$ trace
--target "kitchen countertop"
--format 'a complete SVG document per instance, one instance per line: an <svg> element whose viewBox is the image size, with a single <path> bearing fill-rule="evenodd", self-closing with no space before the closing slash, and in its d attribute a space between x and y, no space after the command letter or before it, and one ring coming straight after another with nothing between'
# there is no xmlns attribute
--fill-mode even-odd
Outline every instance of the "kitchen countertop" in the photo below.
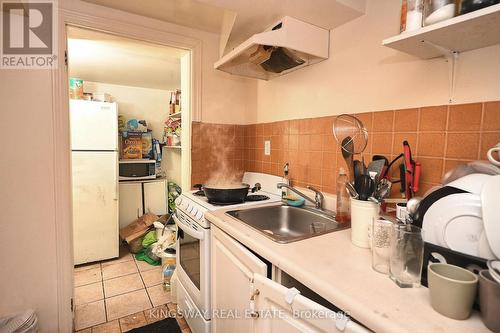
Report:
<svg viewBox="0 0 500 333"><path fill-rule="evenodd" d="M231 208L206 213L205 218L240 242L260 255L342 310L347 312L354 318L375 332L440 332L469 333L490 332L483 324L477 311L468 319L461 321L448 318L432 310L428 289L424 287L403 289L399 287L385 275L375 272L371 267L371 257L369 249L365 249L354 246L350 240L350 229L331 233L287 244L276 243L240 221L224 213Z"/></svg>

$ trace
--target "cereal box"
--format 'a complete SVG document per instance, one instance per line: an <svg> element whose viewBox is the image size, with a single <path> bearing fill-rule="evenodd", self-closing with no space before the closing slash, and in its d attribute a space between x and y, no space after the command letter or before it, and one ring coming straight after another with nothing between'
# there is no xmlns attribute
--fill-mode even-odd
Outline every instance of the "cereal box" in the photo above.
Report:
<svg viewBox="0 0 500 333"><path fill-rule="evenodd" d="M142 159L142 133L134 132L123 132L121 142L121 159Z"/></svg>

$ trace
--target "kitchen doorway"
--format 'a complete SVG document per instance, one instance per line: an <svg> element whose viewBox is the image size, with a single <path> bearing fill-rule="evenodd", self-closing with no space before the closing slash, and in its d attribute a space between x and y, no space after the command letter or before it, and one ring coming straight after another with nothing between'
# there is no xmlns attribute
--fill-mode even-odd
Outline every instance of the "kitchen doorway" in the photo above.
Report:
<svg viewBox="0 0 500 333"><path fill-rule="evenodd" d="M68 74L64 56L67 49L67 27L71 26L84 28L161 45L176 47L189 52L182 60L181 65L186 71L186 80L181 83L181 89L185 92L184 101L189 111L183 116L195 119L201 119L202 52L202 41L194 35L180 34L177 29L172 29L171 25L161 23L145 18L138 18L132 14L124 13L115 16L111 11L93 10L84 6L86 8L60 8L57 23L58 37L54 45L58 48L57 66L51 71L52 89L52 98L54 126L50 132L54 136L53 155L53 172L58 175L54 182L54 207L55 213L54 226L56 237L56 241L54 245L56 251L55 260L57 268L55 275L57 287L57 299L58 327L60 332L69 332L73 330L74 304L74 270L72 216L71 157L69 113ZM190 174L191 167L189 154L182 154L187 160L185 173ZM191 148L189 142L181 148L189 153Z"/></svg>
<svg viewBox="0 0 500 333"><path fill-rule="evenodd" d="M172 310L169 293L163 289L163 269L140 259L119 241L118 231L146 213L164 217L169 211L170 192L190 187L190 143L191 115L190 104L191 60L190 51L80 27L67 26L67 53L70 127L73 213L74 303L74 330L100 330L125 331L154 322ZM186 322L179 318L178 323L181 329L188 329Z"/></svg>

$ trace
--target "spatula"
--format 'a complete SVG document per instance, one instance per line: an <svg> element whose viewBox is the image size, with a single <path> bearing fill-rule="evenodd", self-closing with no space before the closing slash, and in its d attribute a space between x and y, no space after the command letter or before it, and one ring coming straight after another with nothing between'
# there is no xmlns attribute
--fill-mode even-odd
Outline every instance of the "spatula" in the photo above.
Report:
<svg viewBox="0 0 500 333"><path fill-rule="evenodd" d="M354 176L353 163L353 152L354 148L352 139L349 135L342 140L341 147L341 149L342 155L346 163L347 167L349 171L349 177L351 182L354 182L355 178Z"/></svg>
<svg viewBox="0 0 500 333"><path fill-rule="evenodd" d="M376 172L376 177L374 178L378 181L379 180L383 169L385 165L385 160L379 159L381 160L376 160L369 163L368 168L368 174L371 172Z"/></svg>

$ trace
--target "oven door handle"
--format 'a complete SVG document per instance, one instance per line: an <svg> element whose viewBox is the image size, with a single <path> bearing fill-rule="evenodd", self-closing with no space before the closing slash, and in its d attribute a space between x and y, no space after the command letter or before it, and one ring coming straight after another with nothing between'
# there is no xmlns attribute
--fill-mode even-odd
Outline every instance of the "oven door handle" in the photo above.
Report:
<svg viewBox="0 0 500 333"><path fill-rule="evenodd" d="M172 216L178 227L182 229L182 231L186 233L192 237L197 239L199 240L203 240L204 238L204 234L203 232L194 230L180 221L175 215L172 215Z"/></svg>

